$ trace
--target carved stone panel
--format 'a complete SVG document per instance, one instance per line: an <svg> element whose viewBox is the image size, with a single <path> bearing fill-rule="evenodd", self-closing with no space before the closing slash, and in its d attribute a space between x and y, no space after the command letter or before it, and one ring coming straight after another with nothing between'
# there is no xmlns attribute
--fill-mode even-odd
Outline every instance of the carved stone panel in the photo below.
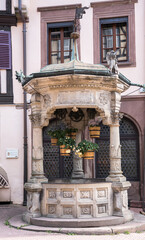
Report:
<svg viewBox="0 0 145 240"><path fill-rule="evenodd" d="M56 205L48 205L48 214L51 215L55 215L56 213Z"/></svg>
<svg viewBox="0 0 145 240"><path fill-rule="evenodd" d="M58 105L64 104L68 105L66 104L74 104L72 105L77 104L75 105L79 104L83 105L87 104L91 105L89 104L93 104L95 103L94 94L93 92L89 91L74 91L76 92L70 91L63 91L58 93L57 102Z"/></svg>
<svg viewBox="0 0 145 240"><path fill-rule="evenodd" d="M81 191L80 194L80 198L83 199L90 199L91 198L91 194L90 191Z"/></svg>
<svg viewBox="0 0 145 240"><path fill-rule="evenodd" d="M91 212L91 206L81 206L81 215L92 215Z"/></svg>
<svg viewBox="0 0 145 240"><path fill-rule="evenodd" d="M107 198L107 189L99 189L101 190L97 190L97 198L101 199L102 198Z"/></svg>
<svg viewBox="0 0 145 240"><path fill-rule="evenodd" d="M72 192L68 191L63 191L63 198L72 198L73 196Z"/></svg>
<svg viewBox="0 0 145 240"><path fill-rule="evenodd" d="M107 211L106 206L107 205L105 205L101 204L103 205L98 205L98 214L101 214L106 213L106 209Z"/></svg>
<svg viewBox="0 0 145 240"><path fill-rule="evenodd" d="M73 215L72 207L63 207L63 215Z"/></svg>
<svg viewBox="0 0 145 240"><path fill-rule="evenodd" d="M48 198L53 199L57 198L56 197L56 192L54 190L50 190L48 193Z"/></svg>

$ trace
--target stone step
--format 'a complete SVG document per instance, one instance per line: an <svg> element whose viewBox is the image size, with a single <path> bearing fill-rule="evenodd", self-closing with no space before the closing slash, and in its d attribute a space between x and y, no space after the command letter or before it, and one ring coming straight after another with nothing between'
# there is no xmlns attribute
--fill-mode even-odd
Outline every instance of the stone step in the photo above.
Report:
<svg viewBox="0 0 145 240"><path fill-rule="evenodd" d="M125 223L125 221L124 217L110 216L106 217L95 218L79 219L69 219L51 218L44 217L36 218L32 218L30 219L30 223L33 225L47 227L58 227L63 228L61 227L70 228L78 228L83 227L81 228L90 227L100 227L117 225Z"/></svg>

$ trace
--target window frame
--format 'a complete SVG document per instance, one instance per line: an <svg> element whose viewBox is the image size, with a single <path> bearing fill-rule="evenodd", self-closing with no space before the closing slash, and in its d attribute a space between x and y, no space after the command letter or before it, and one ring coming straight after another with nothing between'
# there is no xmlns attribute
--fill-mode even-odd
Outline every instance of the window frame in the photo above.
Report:
<svg viewBox="0 0 145 240"><path fill-rule="evenodd" d="M41 38L41 68L45 67L47 64L48 59L47 58L47 24L50 23L55 23L60 22L58 23L74 21L76 7L80 7L83 5L79 4L74 4L72 5L66 5L47 7L37 8L37 11L40 12L40 16ZM80 57L80 40L78 39L77 41L78 45L78 49L79 55Z"/></svg>
<svg viewBox="0 0 145 240"><path fill-rule="evenodd" d="M114 46L114 43L116 43L116 38L115 40L116 36L116 33L114 33L114 29L116 30L117 25L118 25L122 23L126 23L126 29L127 27L126 35L126 39L127 47L126 45L127 53L127 60L118 60L118 63L124 63L129 62L129 45L128 38L129 40L128 35L128 17L117 17L119 18L114 18L100 19L100 62L104 64L104 63L108 62L103 60L103 33L102 35L103 26L107 25L109 25L107 26L112 25L113 31L113 50L116 51L116 44Z"/></svg>
<svg viewBox="0 0 145 240"><path fill-rule="evenodd" d="M6 71L6 88L7 92L5 93L1 93L0 91L0 104L13 104L13 89L12 74L12 65L10 69L5 69ZM0 26L0 31L4 31L9 32L10 36L10 50L12 53L11 38L11 27L9 26ZM10 53L10 59L12 56ZM10 60L10 62L12 62L11 59ZM1 68L0 70L2 70Z"/></svg>
<svg viewBox="0 0 145 240"><path fill-rule="evenodd" d="M135 67L136 65L136 58L135 37L135 3L139 1L137 0L132 0L131 4L129 0L124 1L120 0L114 0L116 1L101 2L91 3L91 7L93 8L93 31L94 59L94 63L96 64L100 64L100 19L106 19L128 17L128 36L129 56L129 60L125 62L120 62L118 63L119 67Z"/></svg>
<svg viewBox="0 0 145 240"><path fill-rule="evenodd" d="M61 32L63 28L66 27L72 27L73 29L74 23L75 22L69 21L71 22L66 22L52 23L48 23L47 26L47 64L51 64L51 53L50 55L51 42L50 29L55 28L60 28L61 30ZM62 49L62 45L64 42L64 37L62 40L62 32L61 33L61 37L60 35L61 39L62 43L61 42L60 49L61 49L60 52L63 53L62 52L64 53L64 49ZM65 62L64 61L64 54L62 57L62 54L61 55L61 63ZM64 34L64 31L63 32Z"/></svg>

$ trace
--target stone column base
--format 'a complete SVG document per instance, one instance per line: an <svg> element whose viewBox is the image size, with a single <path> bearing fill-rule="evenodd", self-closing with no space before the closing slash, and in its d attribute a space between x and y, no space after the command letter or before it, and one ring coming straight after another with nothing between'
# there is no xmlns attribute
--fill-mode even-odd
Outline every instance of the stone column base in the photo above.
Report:
<svg viewBox="0 0 145 240"><path fill-rule="evenodd" d="M130 182L126 181L124 182L114 182L112 183L113 195L113 215L116 216L123 216L126 222L129 221L131 221L134 217L130 210L128 210L128 195L127 191L131 185Z"/></svg>
<svg viewBox="0 0 145 240"><path fill-rule="evenodd" d="M30 178L30 182L26 183L24 187L27 192L27 212L23 214L23 220L27 222L28 223L30 223L30 218L39 217L41 216L40 207L40 193L42 189L42 185L41 184L36 178L32 178L31 180Z"/></svg>
<svg viewBox="0 0 145 240"><path fill-rule="evenodd" d="M126 182L126 177L121 174L119 175L110 175L106 178L106 182Z"/></svg>

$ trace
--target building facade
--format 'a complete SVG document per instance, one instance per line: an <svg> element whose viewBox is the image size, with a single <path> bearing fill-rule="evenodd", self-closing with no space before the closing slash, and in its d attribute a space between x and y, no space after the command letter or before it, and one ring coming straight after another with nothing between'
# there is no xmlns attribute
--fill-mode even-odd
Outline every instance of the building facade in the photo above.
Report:
<svg viewBox="0 0 145 240"><path fill-rule="evenodd" d="M0 4L0 47L1 51L0 60L0 167L5 171L11 192L10 200L14 203L22 203L24 199L23 189L24 179L30 176L31 168L31 154L32 150L31 143L31 123L28 116L31 112L29 105L29 96L27 96L27 110L24 111L24 94L20 84L16 81L15 72L22 70L28 75L34 72L39 72L41 68L52 63L62 63L70 61L72 52L72 41L70 36L74 29L74 21L76 14L76 8L87 7L86 12L81 19L77 20L77 28L80 34L78 42L78 52L80 60L87 63L107 65L106 56L107 52L112 50L116 51L119 71L129 79L132 83L144 85L145 77L145 40L144 35L145 27L144 23L145 15L145 4L144 0L132 0L92 1L64 0L49 2L51 1L25 0L20 1L12 0L2 0ZM123 113L123 117L120 123L120 131L122 150L122 168L127 180L131 181L132 186L129 191L129 199L132 205L139 204L143 199L144 165L144 139L145 117L144 113L145 95L141 87L131 86L122 96L121 112ZM109 157L109 129L106 125L101 125L101 137L97 140L101 150L96 155L93 164L92 178L104 179L108 175L109 169L108 161ZM62 167L57 166L57 161L61 161L57 155L57 150L54 151L52 164L49 166L49 157L47 160L47 154L51 152L46 143L49 139L44 128L44 164L46 176L51 177L68 177L70 173L65 176ZM26 27L26 42L23 41L24 33L24 23ZM27 126L24 126L24 116L27 111ZM24 128L27 128L27 134L24 134ZM51 124L55 126L55 119ZM27 147L27 154L23 151ZM2 173L2 180L6 180ZM26 65L24 70L24 63L26 60ZM58 174L54 172L58 168ZM0 188L4 188L3 184ZM26 47L24 50L24 43Z"/></svg>

